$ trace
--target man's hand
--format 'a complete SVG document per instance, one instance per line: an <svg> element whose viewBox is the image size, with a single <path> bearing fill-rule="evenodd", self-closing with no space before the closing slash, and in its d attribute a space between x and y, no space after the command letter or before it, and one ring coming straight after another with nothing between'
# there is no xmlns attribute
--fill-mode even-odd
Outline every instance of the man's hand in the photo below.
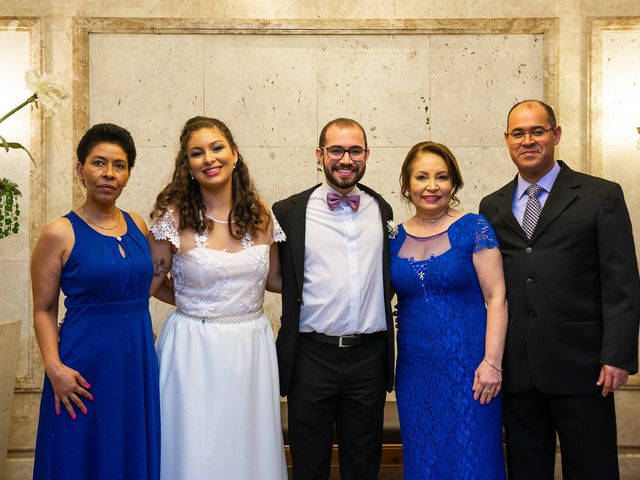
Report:
<svg viewBox="0 0 640 480"><path fill-rule="evenodd" d="M603 387L602 394L604 398L608 393L616 391L621 385L626 384L630 371L609 365L603 365L597 382L596 384Z"/></svg>

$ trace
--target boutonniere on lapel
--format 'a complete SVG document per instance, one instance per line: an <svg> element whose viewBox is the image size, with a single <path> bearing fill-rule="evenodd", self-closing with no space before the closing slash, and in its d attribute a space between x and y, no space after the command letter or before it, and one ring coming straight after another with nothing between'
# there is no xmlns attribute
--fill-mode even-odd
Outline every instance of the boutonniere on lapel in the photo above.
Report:
<svg viewBox="0 0 640 480"><path fill-rule="evenodd" d="M392 220L388 220L387 223L387 229L388 235L390 239L395 239L395 238L398 233L398 227Z"/></svg>

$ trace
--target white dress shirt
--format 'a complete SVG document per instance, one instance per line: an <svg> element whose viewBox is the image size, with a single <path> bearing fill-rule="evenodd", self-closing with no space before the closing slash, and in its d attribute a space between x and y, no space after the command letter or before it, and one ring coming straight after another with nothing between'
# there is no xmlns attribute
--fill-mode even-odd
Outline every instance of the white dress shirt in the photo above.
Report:
<svg viewBox="0 0 640 480"><path fill-rule="evenodd" d="M384 239L380 209L374 198L356 187L349 194L358 194L361 198L359 209L355 212L343 202L334 212L329 209L326 199L327 192L338 193L324 183L310 195L306 213L304 272L302 303L300 318L300 332L316 332L334 336L363 333L371 333L386 330L383 279L382 252Z"/></svg>

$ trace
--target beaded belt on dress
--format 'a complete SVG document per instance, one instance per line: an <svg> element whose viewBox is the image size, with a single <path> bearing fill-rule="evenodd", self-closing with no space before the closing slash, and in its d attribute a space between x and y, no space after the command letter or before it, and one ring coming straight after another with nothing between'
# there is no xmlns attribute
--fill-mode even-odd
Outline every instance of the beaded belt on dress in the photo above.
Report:
<svg viewBox="0 0 640 480"><path fill-rule="evenodd" d="M263 314L263 309L258 310L258 311L247 314L240 315L234 316L221 316L213 317L215 316L208 317L202 316L198 316L187 314L179 310L176 310L176 313L183 317L196 321L204 323L239 323L251 321L260 318Z"/></svg>

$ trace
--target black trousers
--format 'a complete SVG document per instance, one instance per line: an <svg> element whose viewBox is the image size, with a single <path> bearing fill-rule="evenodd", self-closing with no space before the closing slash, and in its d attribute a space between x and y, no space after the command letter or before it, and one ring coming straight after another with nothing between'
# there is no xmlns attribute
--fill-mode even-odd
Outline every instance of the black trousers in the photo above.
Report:
<svg viewBox="0 0 640 480"><path fill-rule="evenodd" d="M503 404L507 451L508 476L510 480L553 480L554 473L557 432L560 443L563 480L619 480L615 409L613 394L603 397L599 394L579 396L545 394L535 389L521 393L505 393Z"/></svg>
<svg viewBox="0 0 640 480"><path fill-rule="evenodd" d="M334 431L338 443L341 479L346 480L377 480L382 448L383 414L386 396L386 335L382 334L373 336L361 345L346 348L320 342L301 334L294 373L288 395L288 421L294 480L324 480L329 477Z"/></svg>

